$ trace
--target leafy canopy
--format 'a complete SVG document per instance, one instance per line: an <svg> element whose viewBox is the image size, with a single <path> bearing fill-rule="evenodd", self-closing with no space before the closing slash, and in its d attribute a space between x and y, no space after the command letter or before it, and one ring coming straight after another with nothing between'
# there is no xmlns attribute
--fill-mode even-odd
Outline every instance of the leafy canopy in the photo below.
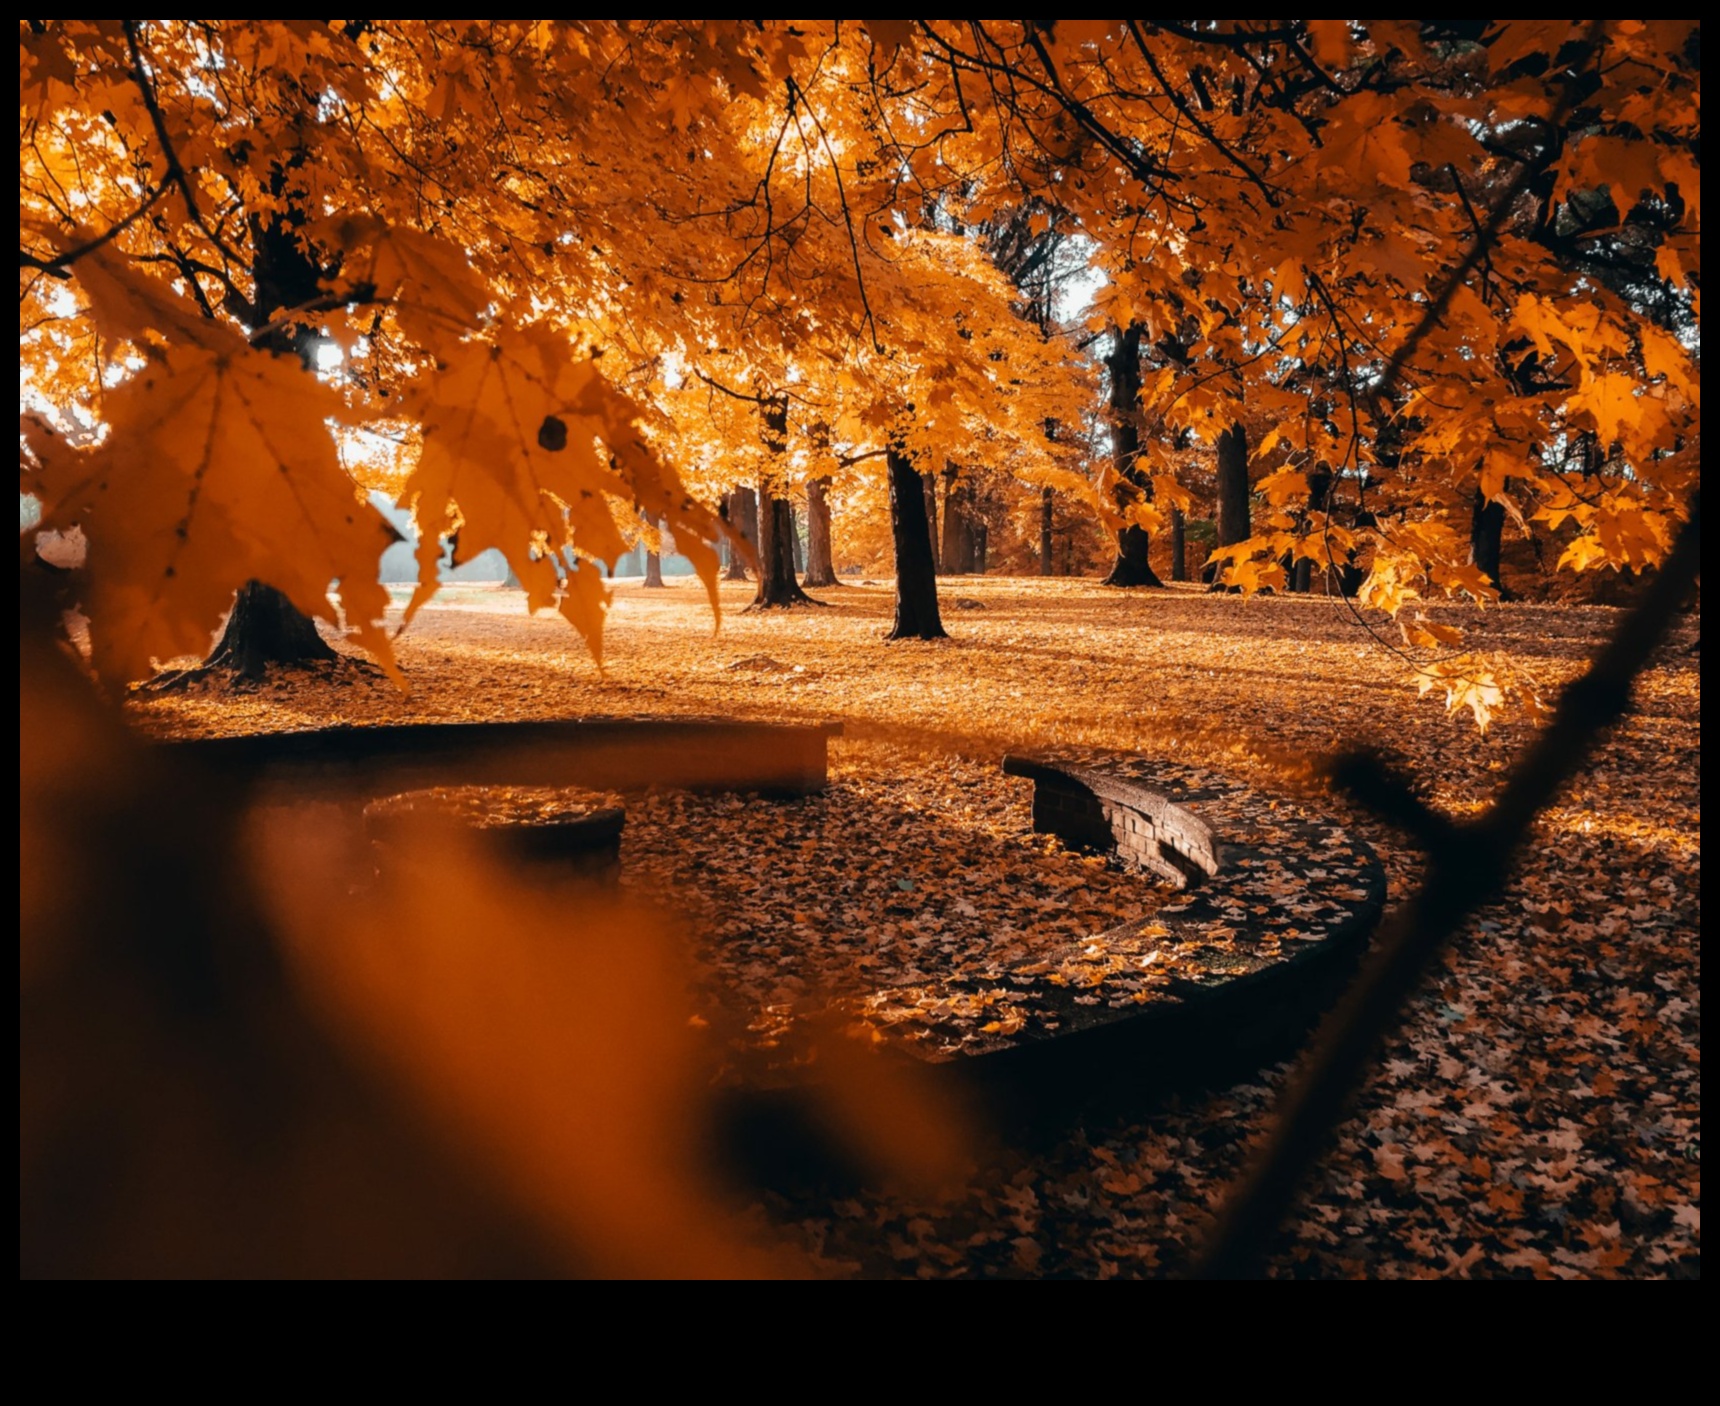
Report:
<svg viewBox="0 0 1720 1406"><path fill-rule="evenodd" d="M1279 586L1295 561L1364 568L1363 601L1395 613L1437 593L1495 594L1468 551L1477 503L1566 534L1562 566L1647 568L1662 559L1697 476L1699 453L1699 30L1693 21L1618 21L226 22L21 21L21 345L29 422L22 487L42 501L44 529L85 531L90 565L80 590L105 676L125 680L207 638L237 583L261 576L386 659L374 559L383 529L340 464L362 426L417 452L387 474L418 514L426 570L412 608L433 593L437 537L507 552L535 608L557 607L597 648L606 595L589 562L620 553L641 510L658 515L711 582L717 492L744 477L788 486L895 443L928 467L979 462L1110 502L1053 422L1075 423L1097 394L1077 340L1136 326L1150 352L1139 405L1155 499L1130 510L1149 529L1181 497L1176 449L1251 420L1260 504L1252 537L1217 554L1228 579L1248 590ZM1032 316L979 237L1024 215L1081 240L1103 282L1088 330ZM1424 683L1483 714L1512 682L1427 623L1403 617ZM790 403L788 438L762 433L746 398Z"/></svg>

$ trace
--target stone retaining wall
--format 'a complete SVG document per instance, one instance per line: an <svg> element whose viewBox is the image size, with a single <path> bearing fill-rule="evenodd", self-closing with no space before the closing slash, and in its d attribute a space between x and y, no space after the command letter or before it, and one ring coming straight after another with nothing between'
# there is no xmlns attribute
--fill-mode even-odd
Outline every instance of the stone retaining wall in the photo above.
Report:
<svg viewBox="0 0 1720 1406"><path fill-rule="evenodd" d="M1059 1119L1083 1110L1133 1106L1165 1089L1214 1077L1240 1077L1266 1059L1278 1058L1333 996L1384 910L1385 873L1371 847L1340 822L1309 815L1298 804L1196 766L1091 751L1005 759L1005 772L1034 780L1033 829L1157 875L1179 892L1147 920L1127 923L994 973L973 995L989 998L999 1034L950 1046L934 1029L914 1028L913 1008L927 992L884 989L862 1004L889 1047L926 1065L1002 1113Z"/></svg>
<svg viewBox="0 0 1720 1406"><path fill-rule="evenodd" d="M1032 813L1034 831L1053 834L1073 847L1111 854L1130 867L1146 869L1177 888L1189 887L1218 872L1218 850L1211 827L1191 811L1139 781L1073 765L1057 765L1029 757L1010 755L1003 762L1004 772L1036 781Z"/></svg>

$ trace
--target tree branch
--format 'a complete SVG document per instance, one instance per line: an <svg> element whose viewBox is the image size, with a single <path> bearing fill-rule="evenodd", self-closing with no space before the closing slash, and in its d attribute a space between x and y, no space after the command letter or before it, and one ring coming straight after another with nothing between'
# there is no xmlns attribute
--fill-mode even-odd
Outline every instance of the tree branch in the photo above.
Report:
<svg viewBox="0 0 1720 1406"><path fill-rule="evenodd" d="M162 182L171 182L180 190L192 220L217 249L233 263L244 263L210 228L203 217L189 176L180 162L150 77L138 34L139 23L133 19L122 22L132 63L131 76L142 97L163 152L167 167Z"/></svg>
<svg viewBox="0 0 1720 1406"><path fill-rule="evenodd" d="M79 259L107 244L149 211L165 192L166 184L158 184L138 207L103 233L69 249L49 260L43 260L21 249L20 254L21 267L33 267L61 279L69 277L66 270Z"/></svg>

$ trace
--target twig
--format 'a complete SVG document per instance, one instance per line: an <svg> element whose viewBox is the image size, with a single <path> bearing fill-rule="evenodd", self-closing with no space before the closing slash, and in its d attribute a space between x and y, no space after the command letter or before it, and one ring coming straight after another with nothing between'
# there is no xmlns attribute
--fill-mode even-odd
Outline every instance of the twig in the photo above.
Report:
<svg viewBox="0 0 1720 1406"><path fill-rule="evenodd" d="M277 332L298 322L307 315L340 308L362 306L376 301L375 285L361 284L342 292L337 291L321 295L282 312L269 322L249 333L248 340L252 346L257 346Z"/></svg>
<svg viewBox="0 0 1720 1406"><path fill-rule="evenodd" d="M696 367L691 367L692 373L709 386L736 400L749 403L763 407L774 403L775 397L767 397L737 391L711 377Z"/></svg>
<svg viewBox="0 0 1720 1406"><path fill-rule="evenodd" d="M1277 209L1283 203L1277 194L1242 156L1231 147L1190 107L1159 66L1141 32L1138 21L1131 19L1126 21L1131 35L1145 62L1162 89L1180 112L1222 156L1238 169L1261 191L1269 206Z"/></svg>
<svg viewBox="0 0 1720 1406"><path fill-rule="evenodd" d="M134 210L103 233L65 251L51 259L45 260L20 250L20 266L35 268L61 279L69 277L66 271L73 263L111 241L152 208L165 192L166 184L157 184L144 201Z"/></svg>
<svg viewBox="0 0 1720 1406"><path fill-rule="evenodd" d="M1552 152L1545 149L1540 160L1524 162L1495 202L1486 223L1478 229L1468 251L1447 276L1437 294L1429 300L1420 319L1389 358L1371 389L1370 400L1375 404L1391 401L1399 377L1422 341L1442 321L1458 288L1465 283L1469 275L1491 252L1492 246L1509 218L1516 200L1543 169ZM1574 75L1546 122L1548 130L1556 132L1571 113L1580 95ZM1605 21L1592 21L1585 39L1592 45L1601 36ZM1459 188L1459 193L1467 202L1467 195Z"/></svg>

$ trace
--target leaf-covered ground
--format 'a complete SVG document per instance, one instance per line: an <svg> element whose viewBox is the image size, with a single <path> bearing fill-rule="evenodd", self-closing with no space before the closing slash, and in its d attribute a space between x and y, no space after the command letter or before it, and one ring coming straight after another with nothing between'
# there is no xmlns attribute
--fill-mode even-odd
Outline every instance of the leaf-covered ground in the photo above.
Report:
<svg viewBox="0 0 1720 1406"><path fill-rule="evenodd" d="M662 796L630 805L630 828L681 826L664 877L715 876L693 903L757 949L746 977L763 1005L792 1003L809 977L778 965L781 925L842 945L892 923L917 962L967 955L953 901L935 931L899 886L905 844L919 867L957 877L978 922L1079 936L1154 901L1150 888L1097 879L1092 861L1031 846L1022 785L992 779L1003 749L1101 745L1210 766L1271 789L1305 792L1309 757L1370 743L1416 771L1434 802L1458 816L1482 806L1528 735L1526 722L1501 718L1486 738L1406 685L1404 663L1372 643L1341 605L1324 599L1239 599L1184 589L1123 595L1086 583L964 579L945 588L949 642L884 644L888 586L846 586L827 610L740 614L751 588L727 587L720 635L690 580L658 592L619 587L601 676L561 620L524 618L516 592L465 587L445 592L398 642L412 697L370 677L282 679L248 695L195 690L134 705L146 730L187 735L417 719L538 718L607 713L844 720L825 832L809 850L723 803ZM1699 1264L1699 617L1691 616L1637 688L1637 709L1539 826L1510 894L1462 933L1388 1048L1281 1244L1273 1271L1286 1276L1694 1276ZM989 1158L962 1195L923 1204L882 1193L760 1206L831 1272L875 1275L1108 1277L1163 1273L1178 1266L1268 1118L1283 1069L1133 1122L1078 1128L1051 1147ZM1554 686L1572 676L1619 616L1606 608L1518 605L1438 612ZM965 838L946 865L932 864L908 833L931 815ZM1383 847L1398 892L1415 876L1414 855ZM759 916L736 916L717 894L751 897ZM746 842L769 862L742 860Z"/></svg>

